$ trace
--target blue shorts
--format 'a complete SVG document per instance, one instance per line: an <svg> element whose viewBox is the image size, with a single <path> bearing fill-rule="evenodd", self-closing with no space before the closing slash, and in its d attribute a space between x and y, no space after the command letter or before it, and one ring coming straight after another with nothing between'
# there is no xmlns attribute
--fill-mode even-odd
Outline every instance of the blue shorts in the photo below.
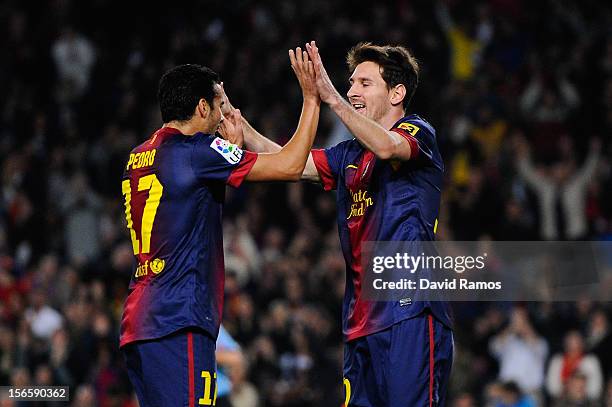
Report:
<svg viewBox="0 0 612 407"><path fill-rule="evenodd" d="M216 387L215 340L205 332L192 328L176 332L168 336L158 339L136 342L123 346L121 350L125 360L129 377L137 395L141 407L181 407L214 406L216 402Z"/></svg>
<svg viewBox="0 0 612 407"><path fill-rule="evenodd" d="M453 355L453 332L430 314L422 314L415 317L401 321L382 331L352 340L345 344L343 373L345 392L345 407L429 407L445 405L447 385L449 380Z"/></svg>

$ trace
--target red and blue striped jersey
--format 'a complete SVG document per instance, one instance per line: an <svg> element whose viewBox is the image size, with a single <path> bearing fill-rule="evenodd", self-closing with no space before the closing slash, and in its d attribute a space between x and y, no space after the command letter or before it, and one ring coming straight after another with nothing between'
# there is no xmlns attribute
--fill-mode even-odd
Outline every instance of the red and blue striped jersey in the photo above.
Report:
<svg viewBox="0 0 612 407"><path fill-rule="evenodd" d="M336 189L338 210L337 218L341 245L347 268L347 275L343 311L343 332L346 341L380 331L404 319L412 317L429 308L439 320L450 327L450 318L446 302L415 301L407 306L397 301L369 301L362 298L361 282L363 273L361 243L365 241L430 241L435 239L435 230L439 210L444 167L437 144L434 127L417 115L410 115L398 121L391 129L406 138L411 145L412 157L409 161L378 160L372 152L366 149L354 138L327 149L311 151L323 186L327 190Z"/></svg>
<svg viewBox="0 0 612 407"><path fill-rule="evenodd" d="M122 180L122 191L125 201L125 214L137 263L129 285L129 293L125 303L121 326L120 347L134 341L159 338L185 327L200 327L214 337L218 334L223 304L224 284L224 264L222 234L222 212L226 183L237 188L256 162L257 154L242 150L219 137L201 133L189 136L183 135L177 129L166 127L159 130L149 139L131 152Z"/></svg>

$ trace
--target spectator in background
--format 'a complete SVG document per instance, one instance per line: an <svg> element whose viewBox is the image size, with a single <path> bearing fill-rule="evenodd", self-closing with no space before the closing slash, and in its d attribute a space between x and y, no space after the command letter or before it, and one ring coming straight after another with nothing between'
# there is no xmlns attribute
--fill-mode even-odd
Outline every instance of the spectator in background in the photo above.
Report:
<svg viewBox="0 0 612 407"><path fill-rule="evenodd" d="M450 12L444 1L436 1L436 15L439 24L447 36L450 50L450 69L451 77L456 80L468 80L472 79L481 61L481 53L491 39L493 34L493 29L488 19L482 19L478 28L464 15L457 25L453 20Z"/></svg>
<svg viewBox="0 0 612 407"><path fill-rule="evenodd" d="M237 364L229 370L229 374L232 385L232 390L229 397L232 407L256 407L260 406L259 395L256 387L248 381L248 364L243 354L240 357L240 363Z"/></svg>
<svg viewBox="0 0 612 407"><path fill-rule="evenodd" d="M531 323L526 309L517 306L513 309L508 326L491 340L490 345L491 354L500 362L499 379L505 382L514 380L522 392L533 395L536 400L540 400L544 379L544 373L546 358L548 354L548 346L545 340L537 334Z"/></svg>
<svg viewBox="0 0 612 407"><path fill-rule="evenodd" d="M99 216L101 203L96 193L92 189L85 173L79 172L74 175L71 180L68 192L61 203L65 217L65 235L67 252L72 264L81 265L95 257L100 251L99 237L100 233L99 222Z"/></svg>
<svg viewBox="0 0 612 407"><path fill-rule="evenodd" d="M601 397L603 390L603 381L601 369L599 362L595 356L591 354L585 354L584 344L584 340L579 331L571 331L566 334L564 344L564 350L563 354L557 354L553 356L548 369L546 381L546 386L549 393L552 397L558 399L565 395L572 394L572 397L577 396L581 387L579 382L584 381L586 396L590 401L597 401ZM581 376L575 377L573 381L569 380L578 373ZM569 389L570 382L573 388Z"/></svg>
<svg viewBox="0 0 612 407"><path fill-rule="evenodd" d="M604 404L605 407L612 407L612 378L610 378L607 383Z"/></svg>
<svg viewBox="0 0 612 407"><path fill-rule="evenodd" d="M26 321L30 326L32 332L36 338L47 340L51 338L55 331L61 328L63 323L63 318L61 314L47 304L45 293L38 289L34 289L30 295L31 306L26 310L25 315Z"/></svg>
<svg viewBox="0 0 612 407"><path fill-rule="evenodd" d="M568 123L571 113L575 112L580 104L580 97L576 86L569 80L565 74L551 75L546 75L540 66L532 67L531 81L523 91L519 103L522 114L530 124L533 136L532 144L536 156L542 158L549 163L557 158L560 152L552 146L557 146L560 138L566 138L570 136ZM542 63L538 60L534 65Z"/></svg>
<svg viewBox="0 0 612 407"><path fill-rule="evenodd" d="M257 391L253 385L247 381L246 373L247 369L245 356L242 352L240 346L232 337L222 325L220 329L216 344L217 377L216 386L217 401L216 407L257 407L259 404Z"/></svg>
<svg viewBox="0 0 612 407"><path fill-rule="evenodd" d="M531 81L524 90L520 100L520 106L523 114L537 123L547 123L562 124L567 118L571 111L579 106L580 102L580 97L576 87L564 74L557 77L546 77L542 70L536 68L536 72L531 77Z"/></svg>
<svg viewBox="0 0 612 407"><path fill-rule="evenodd" d="M16 340L15 333L5 325L0 325L0 383L7 383L11 373L16 363L16 356L12 349L14 349Z"/></svg>
<svg viewBox="0 0 612 407"><path fill-rule="evenodd" d="M486 407L536 407L538 406L530 396L524 394L516 383L512 381L504 383L500 382L494 382L488 385L486 389Z"/></svg>
<svg viewBox="0 0 612 407"><path fill-rule="evenodd" d="M78 99L85 91L88 87L92 68L96 58L96 54L93 46L89 40L84 36L74 31L72 27L66 27L52 47L52 55L55 63L59 78L59 84L58 95L59 99L68 102Z"/></svg>
<svg viewBox="0 0 612 407"><path fill-rule="evenodd" d="M528 144L523 140L517 140L517 150L518 156L517 169L520 176L537 195L540 219L540 237L546 240L577 240L585 238L589 232L586 217L586 201L589 183L593 180L600 157L601 141L595 138L591 143L589 154L582 167L577 169L575 160L573 156L573 148L570 148L572 155L566 158L550 167L540 168L535 168L530 156Z"/></svg>
<svg viewBox="0 0 612 407"><path fill-rule="evenodd" d="M599 407L601 404L597 401L593 400L588 397L588 389L587 378L579 372L575 372L568 379L562 396L554 403L554 407Z"/></svg>
<svg viewBox="0 0 612 407"><path fill-rule="evenodd" d="M499 405L499 407L537 407L537 405L529 395L524 395L518 385L514 382L507 382L502 385L502 401Z"/></svg>
<svg viewBox="0 0 612 407"><path fill-rule="evenodd" d="M90 385L82 385L78 387L77 386L71 407L97 407L98 405L95 399L95 395L94 388Z"/></svg>
<svg viewBox="0 0 612 407"><path fill-rule="evenodd" d="M452 404L452 407L476 407L476 402L473 395L469 393L464 393L455 398Z"/></svg>
<svg viewBox="0 0 612 407"><path fill-rule="evenodd" d="M598 359L601 365L602 371L606 377L610 377L612 370L612 332L610 329L610 323L608 317L603 309L596 309L590 316L586 338L586 349Z"/></svg>
<svg viewBox="0 0 612 407"><path fill-rule="evenodd" d="M482 103L477 110L475 122L471 134L471 138L478 148L479 154L485 161L491 165L495 165L499 160L499 153L503 140L508 128L507 122L497 113L492 108L489 101Z"/></svg>

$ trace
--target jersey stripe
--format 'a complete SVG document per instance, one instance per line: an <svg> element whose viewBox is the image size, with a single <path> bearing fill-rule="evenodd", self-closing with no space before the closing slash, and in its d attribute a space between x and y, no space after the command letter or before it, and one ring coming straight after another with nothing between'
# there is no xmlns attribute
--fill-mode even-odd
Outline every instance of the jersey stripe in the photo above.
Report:
<svg viewBox="0 0 612 407"><path fill-rule="evenodd" d="M189 388L189 407L194 407L195 397L195 390L194 369L194 365L193 342L193 335L191 331L187 333L188 357L188 366Z"/></svg>
<svg viewBox="0 0 612 407"><path fill-rule="evenodd" d="M406 131L402 129L398 128L394 128L390 130L398 134L399 134L407 140L410 146L411 151L410 158L412 159L417 157L419 153L419 147L416 138Z"/></svg>
<svg viewBox="0 0 612 407"><path fill-rule="evenodd" d="M429 335L429 395L429 399L430 401L429 406L432 407L433 405L434 381L434 366L435 360L434 356L435 344L434 329L433 322L433 318L431 314L428 315Z"/></svg>
<svg viewBox="0 0 612 407"><path fill-rule="evenodd" d="M311 151L314 162L322 182L322 184L325 190L328 191L336 189L336 181L332 174L332 173L325 151L322 149L313 149Z"/></svg>
<svg viewBox="0 0 612 407"><path fill-rule="evenodd" d="M253 167L259 154L248 151L244 151L244 155L238 166L233 170L227 180L227 184L233 187L238 188L249 173Z"/></svg>

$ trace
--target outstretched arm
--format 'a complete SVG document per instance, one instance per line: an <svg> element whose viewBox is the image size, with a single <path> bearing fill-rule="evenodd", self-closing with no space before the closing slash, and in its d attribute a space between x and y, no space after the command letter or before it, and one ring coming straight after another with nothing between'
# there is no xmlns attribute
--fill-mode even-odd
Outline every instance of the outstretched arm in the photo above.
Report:
<svg viewBox="0 0 612 407"><path fill-rule="evenodd" d="M236 109L232 104L224 89L224 84L221 83L223 103L222 113L234 123L242 129L242 136L232 135L222 128L221 132L224 137L234 144L243 145L248 150L258 153L274 153L279 152L283 147L269 139L257 131L248 121L245 117L240 114L240 110ZM314 182L321 181L313 159L312 154L309 154L301 179ZM235 122L236 117L240 122L239 124Z"/></svg>
<svg viewBox="0 0 612 407"><path fill-rule="evenodd" d="M410 143L398 133L387 130L379 124L357 112L338 92L331 81L324 67L317 47L315 42L311 41L306 47L313 62L316 74L317 86L322 101L328 104L352 133L367 149L371 151L380 159L395 159L408 160L411 156L411 150Z"/></svg>

